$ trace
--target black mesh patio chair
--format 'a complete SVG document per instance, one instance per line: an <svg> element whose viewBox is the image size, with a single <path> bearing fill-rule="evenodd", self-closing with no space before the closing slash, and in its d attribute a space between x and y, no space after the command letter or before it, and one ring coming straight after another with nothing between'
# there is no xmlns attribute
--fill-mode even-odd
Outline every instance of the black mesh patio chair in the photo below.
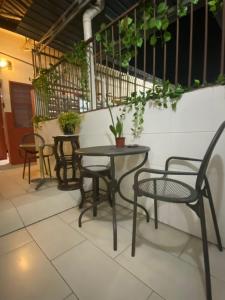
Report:
<svg viewBox="0 0 225 300"><path fill-rule="evenodd" d="M81 227L81 220L83 215L86 211L92 207L93 207L93 216L97 216L97 205L101 203L102 202L100 192L102 191L99 186L99 182L100 178L105 182L107 190L106 191L107 198L111 204L110 200L109 183L110 183L111 173L110 166L108 165L88 165L86 166L80 166L80 178L81 186L80 184L81 196L81 201L79 207L79 208L83 208L85 201L87 201L87 196L86 198L87 193L92 192L92 196L93 202L92 206L87 208L83 210L79 218L79 227ZM92 180L92 187L91 191L84 191L84 189L83 184L85 176L87 178L91 178Z"/></svg>
<svg viewBox="0 0 225 300"><path fill-rule="evenodd" d="M25 172L27 164L28 164L28 181L30 185L31 180L31 176L30 172L31 168L31 162L33 162L40 158L40 148L42 149L43 157L43 164L45 173L51 177L51 172L50 161L49 157L54 154L53 153L53 149L52 145L49 145L45 144L45 140L44 139L41 135L34 133L30 133L24 135L21 140L20 149L22 153L23 151L24 156L23 175L22 174L23 180L25 176ZM49 149L50 147L50 151L46 152L45 151L44 149L48 147ZM46 161L47 160L48 167L47 169Z"/></svg>
<svg viewBox="0 0 225 300"><path fill-rule="evenodd" d="M200 159L181 157L171 157L167 159L165 166L165 170L159 170L143 168L137 171L134 177L134 201L133 222L132 245L132 251L131 255L135 257L136 231L137 203L138 196L145 196L154 199L155 221L155 227L157 230L158 222L157 201L161 201L173 203L181 203L185 204L195 212L200 219L204 260L206 287L206 292L207 300L212 300L209 259L206 225L203 198L206 197L209 201L214 226L217 239L218 248L221 252L223 249L214 207L209 184L206 174L207 168L213 151L215 146L225 127L225 122L223 122L217 131L208 148L202 160ZM197 172L168 171L170 161L174 159L188 161L198 162L201 164ZM182 181L174 179L168 178L169 175L175 176L178 175L189 175L196 176L195 188ZM139 179L139 176L144 173L155 175L151 178Z"/></svg>

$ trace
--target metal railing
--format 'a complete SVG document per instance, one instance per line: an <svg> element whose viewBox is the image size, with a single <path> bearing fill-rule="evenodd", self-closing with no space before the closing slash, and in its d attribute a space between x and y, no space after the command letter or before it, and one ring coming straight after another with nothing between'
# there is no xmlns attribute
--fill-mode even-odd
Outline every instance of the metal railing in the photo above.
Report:
<svg viewBox="0 0 225 300"><path fill-rule="evenodd" d="M50 88L47 104L43 99L41 93L37 93L36 108L36 113L42 115L47 114L51 117L55 117L62 111L72 110L83 112L103 108L107 105L120 105L134 92L146 91L156 82L160 82L168 80L174 85L181 84L188 87L192 86L196 80L203 86L216 80L217 76L225 73L225 0L218 2L222 5L214 15L209 9L208 0L203 0L194 5L192 1L178 0L177 4L167 9L163 17L159 17L159 5L163 1L142 1L136 4L115 20L106 26L93 38L87 41L87 58L89 62L87 71L88 85L85 91L82 85L81 72L79 66L71 65L63 59L61 53L53 53L49 50L41 53L34 51L33 56L34 69L36 77L43 68L49 69L50 74L54 70L56 77L52 79L49 75ZM161 20L166 18L168 22L166 29L162 29L162 25L149 26L150 19ZM126 41L128 36L124 29L131 32L133 41ZM185 16L180 16L181 4L186 10ZM163 35L167 32L167 40ZM154 43L153 35L158 43ZM171 2L165 0L165 5Z"/></svg>

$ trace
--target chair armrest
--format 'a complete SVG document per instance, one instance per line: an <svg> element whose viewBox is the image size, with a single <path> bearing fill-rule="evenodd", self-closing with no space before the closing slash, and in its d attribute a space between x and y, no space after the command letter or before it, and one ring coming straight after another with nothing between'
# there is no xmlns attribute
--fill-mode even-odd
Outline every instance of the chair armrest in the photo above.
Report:
<svg viewBox="0 0 225 300"><path fill-rule="evenodd" d="M173 156L169 157L166 161L165 166L165 170L168 170L169 166L169 162L172 160L178 160L185 161L200 162L198 163L202 162L202 159L192 158L188 157Z"/></svg>
<svg viewBox="0 0 225 300"><path fill-rule="evenodd" d="M138 183L138 178L141 173L157 174L162 175L164 177L168 175L188 175L197 176L198 174L198 172L193 172L179 171L175 171L161 170L145 168L143 168L139 170L135 173L134 180L134 185L137 181Z"/></svg>

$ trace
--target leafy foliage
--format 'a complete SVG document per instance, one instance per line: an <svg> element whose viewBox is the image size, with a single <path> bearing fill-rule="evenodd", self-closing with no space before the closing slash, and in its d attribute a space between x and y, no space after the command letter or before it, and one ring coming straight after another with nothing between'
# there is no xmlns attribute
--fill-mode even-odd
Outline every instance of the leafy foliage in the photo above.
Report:
<svg viewBox="0 0 225 300"><path fill-rule="evenodd" d="M35 128L37 129L41 128L40 123L41 122L43 122L51 119L47 116L35 115L32 117L32 122Z"/></svg>
<svg viewBox="0 0 225 300"><path fill-rule="evenodd" d="M219 74L217 78L216 83L221 85L225 85L225 74Z"/></svg>
<svg viewBox="0 0 225 300"><path fill-rule="evenodd" d="M212 12L215 16L216 14L221 7L222 9L223 4L223 0L210 0L212 1L208 1L208 4L210 12Z"/></svg>
<svg viewBox="0 0 225 300"><path fill-rule="evenodd" d="M54 86L58 80L59 79L59 75L57 71L53 68L48 69L44 68L40 70L39 75L38 77L32 80L32 84L35 90L42 98L47 104L49 100L52 95L52 86Z"/></svg>
<svg viewBox="0 0 225 300"><path fill-rule="evenodd" d="M81 116L80 114L76 112L71 112L71 111L69 112L64 112L60 113L58 117L58 121L62 130L65 131L70 131L72 133L74 132L76 127L80 125L81 121Z"/></svg>
<svg viewBox="0 0 225 300"><path fill-rule="evenodd" d="M181 85L173 86L169 81L165 81L161 83L154 83L152 87L146 92L132 93L131 97L129 97L125 100L123 109L122 110L121 117L124 118L126 113L133 110L133 116L132 120L133 126L131 130L134 136L139 136L143 130L144 118L145 107L148 102L151 102L155 106L159 108L165 109L171 107L175 112L177 103L185 91L185 90Z"/></svg>
<svg viewBox="0 0 225 300"><path fill-rule="evenodd" d="M84 41L80 41L80 42L74 44L73 49L72 51L67 53L64 55L65 59L68 63L72 64L80 68L81 76L80 80L83 93L84 95L88 88L88 69L87 50L87 45Z"/></svg>
<svg viewBox="0 0 225 300"><path fill-rule="evenodd" d="M111 131L115 137L115 138L120 137L122 137L123 129L123 121L121 117L117 117L117 121L115 125L110 125L109 127Z"/></svg>

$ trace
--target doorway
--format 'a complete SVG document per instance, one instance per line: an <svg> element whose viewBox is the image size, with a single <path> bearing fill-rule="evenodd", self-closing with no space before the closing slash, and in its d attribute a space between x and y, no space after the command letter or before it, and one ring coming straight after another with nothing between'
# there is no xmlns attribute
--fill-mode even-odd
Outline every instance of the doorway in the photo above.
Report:
<svg viewBox="0 0 225 300"><path fill-rule="evenodd" d="M29 133L33 132L32 118L33 114L33 107L31 94L32 86L33 85L9 81L9 85L11 104L11 113L5 113L7 126L6 135L7 133L7 139L9 158L9 162L12 164L18 164L23 163L23 158L19 151L19 145L21 141L22 136Z"/></svg>

